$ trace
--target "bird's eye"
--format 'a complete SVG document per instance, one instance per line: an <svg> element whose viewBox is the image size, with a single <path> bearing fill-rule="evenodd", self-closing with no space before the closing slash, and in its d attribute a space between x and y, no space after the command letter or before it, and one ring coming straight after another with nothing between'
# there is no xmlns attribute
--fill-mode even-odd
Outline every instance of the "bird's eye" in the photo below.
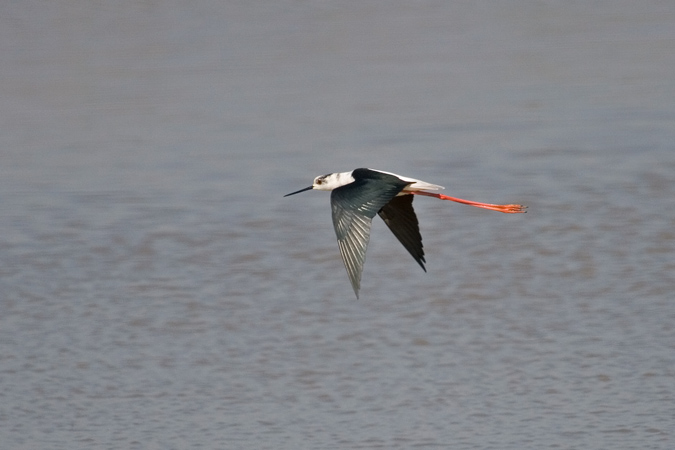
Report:
<svg viewBox="0 0 675 450"><path fill-rule="evenodd" d="M317 186L318 185L319 185L323 184L323 180L319 179L316 181Z"/></svg>

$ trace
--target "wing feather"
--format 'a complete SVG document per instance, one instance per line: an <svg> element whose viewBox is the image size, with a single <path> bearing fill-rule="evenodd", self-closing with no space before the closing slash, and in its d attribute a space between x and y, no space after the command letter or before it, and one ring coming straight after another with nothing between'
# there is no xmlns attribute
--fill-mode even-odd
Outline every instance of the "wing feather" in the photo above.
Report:
<svg viewBox="0 0 675 450"><path fill-rule="evenodd" d="M351 183L333 190L331 196L332 217L341 256L356 296L358 295L366 252L369 241L372 218L404 188L410 182L403 181L394 176L377 172L372 175L368 173L359 173L357 179Z"/></svg>
<svg viewBox="0 0 675 450"><path fill-rule="evenodd" d="M412 205L414 195L402 195L393 198L389 203L382 207L378 213L385 223L396 237L426 273L424 253L421 234L419 230L418 220Z"/></svg>

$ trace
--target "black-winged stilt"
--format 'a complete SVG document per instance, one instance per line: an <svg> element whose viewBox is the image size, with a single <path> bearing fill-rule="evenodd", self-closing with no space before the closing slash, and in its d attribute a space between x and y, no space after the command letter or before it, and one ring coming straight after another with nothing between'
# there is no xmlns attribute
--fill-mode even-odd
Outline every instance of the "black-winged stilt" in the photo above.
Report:
<svg viewBox="0 0 675 450"><path fill-rule="evenodd" d="M333 173L316 177L312 186L285 195L285 197L313 189L331 191L332 218L341 255L354 291L358 299L361 279L372 219L378 213L393 233L426 273L423 245L417 218L412 205L413 194L433 197L506 213L526 213L526 206L514 204L504 205L496 205L466 200L426 191L445 189L441 186L387 172L366 168L359 168L349 172Z"/></svg>

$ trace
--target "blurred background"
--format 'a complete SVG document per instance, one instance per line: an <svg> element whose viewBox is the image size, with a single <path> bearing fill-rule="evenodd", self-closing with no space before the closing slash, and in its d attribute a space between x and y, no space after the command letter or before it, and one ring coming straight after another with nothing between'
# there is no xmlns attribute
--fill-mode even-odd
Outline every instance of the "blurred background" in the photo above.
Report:
<svg viewBox="0 0 675 450"><path fill-rule="evenodd" d="M675 3L668 1L389 1L51 1L27 1L0 4L0 446L13 449L174 448L280 449L461 448L667 449L674 446L675 380ZM428 260L426 275L377 217L374 221L359 301L354 296L335 244L327 192L310 192L284 199L282 195L309 185L316 175L368 166L446 186L446 194L482 202L529 204L526 215L506 215L427 198L415 198Z"/></svg>

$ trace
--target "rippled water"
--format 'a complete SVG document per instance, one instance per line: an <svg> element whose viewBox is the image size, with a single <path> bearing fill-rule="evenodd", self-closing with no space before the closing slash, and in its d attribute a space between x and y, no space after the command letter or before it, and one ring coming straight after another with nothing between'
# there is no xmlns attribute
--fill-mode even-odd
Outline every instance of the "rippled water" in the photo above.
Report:
<svg viewBox="0 0 675 450"><path fill-rule="evenodd" d="M15 449L131 448L326 449L491 448L672 449L675 414L675 82L675 8L671 2L414 2L174 2L166 3L17 2L0 5L0 424L0 446ZM359 301L355 299L340 259L331 223L328 193L310 192L284 199L280 196L308 185L314 176L364 166L390 171L446 186L448 194L480 201L529 204L527 215L505 215L427 198L415 199L427 253L428 273L424 274L379 219L375 219Z"/></svg>

